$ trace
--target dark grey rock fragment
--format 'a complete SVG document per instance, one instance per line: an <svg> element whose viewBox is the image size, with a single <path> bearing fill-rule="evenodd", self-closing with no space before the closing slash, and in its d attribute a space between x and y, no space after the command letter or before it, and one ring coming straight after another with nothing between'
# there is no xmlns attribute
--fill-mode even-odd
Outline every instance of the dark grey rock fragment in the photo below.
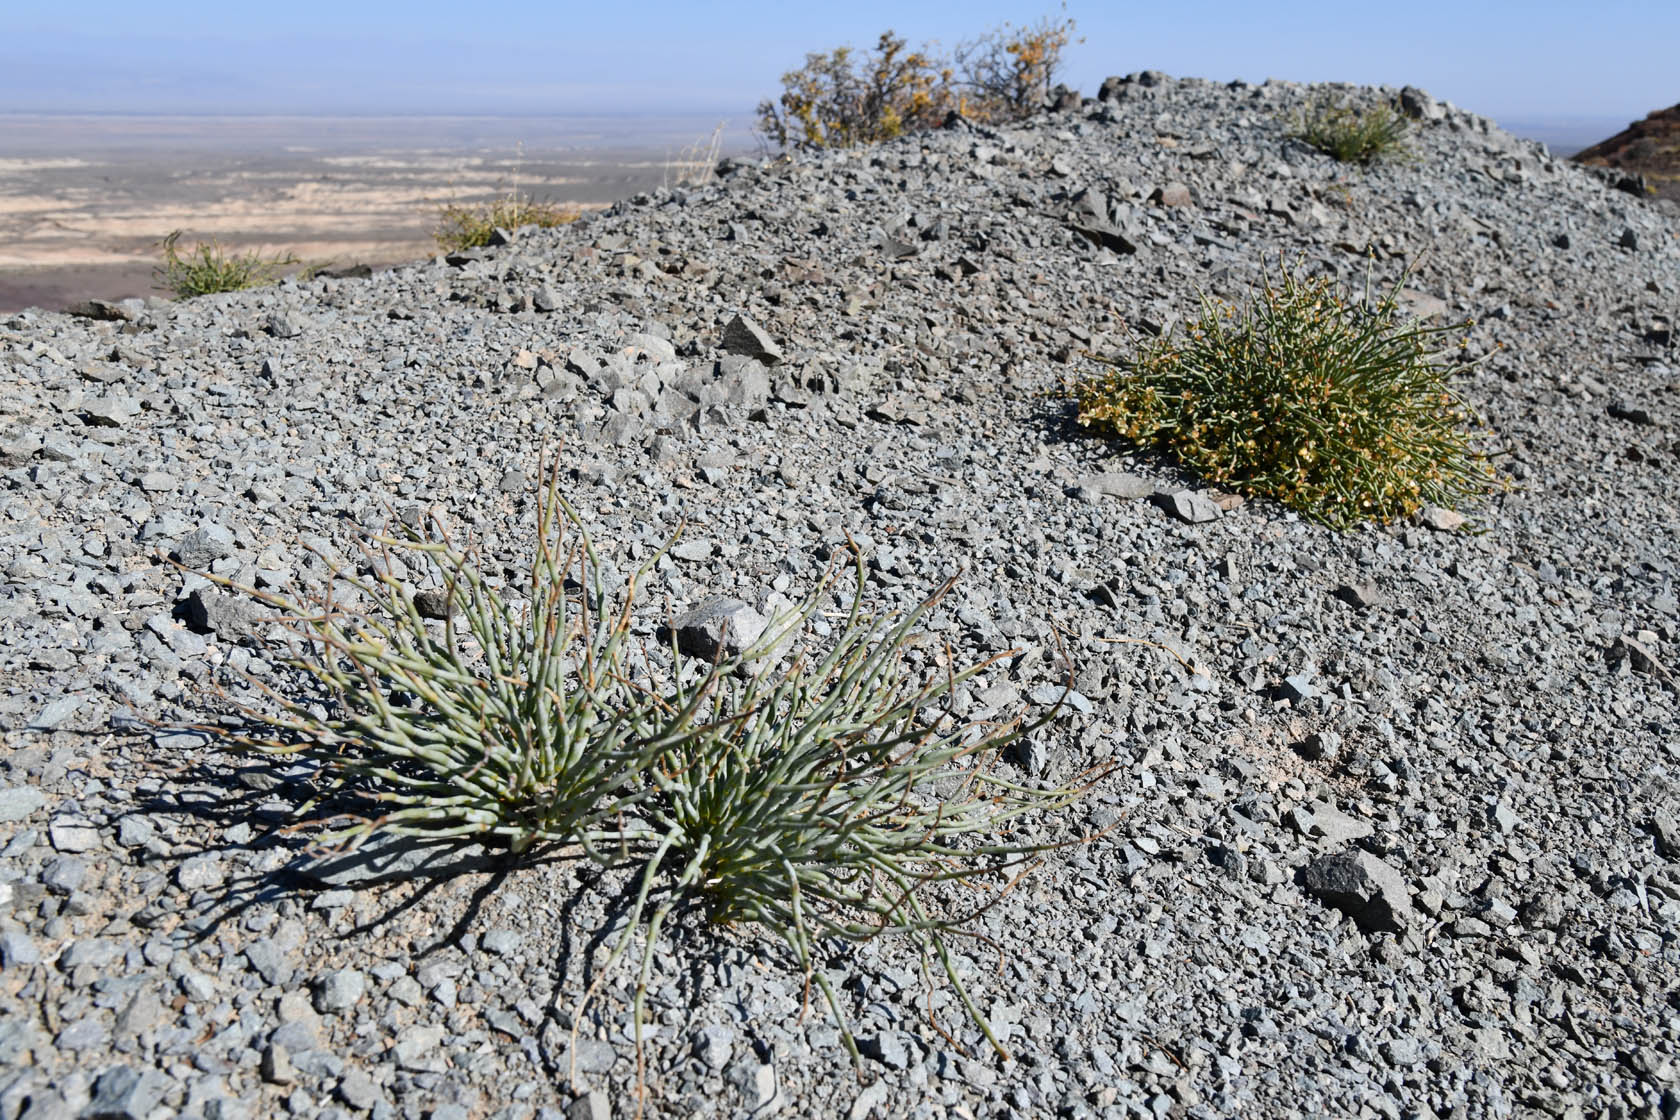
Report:
<svg viewBox="0 0 1680 1120"><path fill-rule="evenodd" d="M1638 426L1653 426L1656 422L1651 410L1643 405L1627 400L1616 400L1607 405L1607 412L1611 417Z"/></svg>
<svg viewBox="0 0 1680 1120"><path fill-rule="evenodd" d="M673 627L661 629L661 641L670 642L673 631L679 653L705 661L715 662L739 656L763 635L769 621L748 604L735 599L719 598L705 602L677 619Z"/></svg>
<svg viewBox="0 0 1680 1120"><path fill-rule="evenodd" d="M139 300L128 300L116 302L99 299L91 299L69 305L64 311L71 316L98 321L117 322L132 321L143 307Z"/></svg>
<svg viewBox="0 0 1680 1120"><path fill-rule="evenodd" d="M1658 853L1671 860L1680 860L1680 824L1667 809L1660 808L1654 811L1648 822L1648 828L1654 838Z"/></svg>
<svg viewBox="0 0 1680 1120"><path fill-rule="evenodd" d="M1095 501L1102 497L1132 500L1148 497L1156 492L1156 484L1139 476L1122 472L1111 472L1103 474L1087 476L1080 479L1076 488L1079 495L1086 501Z"/></svg>
<svg viewBox="0 0 1680 1120"><path fill-rule="evenodd" d="M91 1120L145 1120L161 1100L162 1094L157 1076L150 1071L141 1073L123 1064L105 1070L95 1082L93 1099L83 1115Z"/></svg>
<svg viewBox="0 0 1680 1120"><path fill-rule="evenodd" d="M1444 111L1438 102L1426 91L1407 85L1400 91L1399 100L1401 110L1406 116L1416 120L1435 120L1444 115Z"/></svg>
<svg viewBox="0 0 1680 1120"><path fill-rule="evenodd" d="M247 596L231 594L213 587L194 589L177 608L176 615L196 634L215 634L226 640L261 637L264 629L265 610Z"/></svg>
<svg viewBox="0 0 1680 1120"><path fill-rule="evenodd" d="M32 786L16 786L8 788L0 788L0 823L8 823L24 820L46 804L46 795L39 789Z"/></svg>
<svg viewBox="0 0 1680 1120"><path fill-rule="evenodd" d="M1409 892L1401 872L1370 852L1358 851L1320 857L1307 865L1304 876L1306 890L1324 902L1348 915L1366 933L1389 932L1402 933L1416 923Z"/></svg>
<svg viewBox="0 0 1680 1120"><path fill-rule="evenodd" d="M450 597L446 589L430 588L415 592L413 600L416 611L422 619L441 621L447 621L453 614Z"/></svg>
<svg viewBox="0 0 1680 1120"><path fill-rule="evenodd" d="M1334 593L1335 598L1358 610L1368 610L1382 603L1381 594L1375 584L1371 582L1340 584Z"/></svg>
<svg viewBox="0 0 1680 1120"><path fill-rule="evenodd" d="M234 548L233 533L223 526L212 524L203 527L189 534L178 543L172 554L172 558L185 567L196 570L208 569L215 561L232 555Z"/></svg>
<svg viewBox="0 0 1680 1120"><path fill-rule="evenodd" d="M756 359L766 365L774 365L783 360L783 354L779 347L761 327L750 318L736 314L724 328L721 345L724 351Z"/></svg>
<svg viewBox="0 0 1680 1120"><path fill-rule="evenodd" d="M303 320L299 316L286 312L277 312L270 315L265 325L265 329L273 337L279 339L294 339L303 333Z"/></svg>

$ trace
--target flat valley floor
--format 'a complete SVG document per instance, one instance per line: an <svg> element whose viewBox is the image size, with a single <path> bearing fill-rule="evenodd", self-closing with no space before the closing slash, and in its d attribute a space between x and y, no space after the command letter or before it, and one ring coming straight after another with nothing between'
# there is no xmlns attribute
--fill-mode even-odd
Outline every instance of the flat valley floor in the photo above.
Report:
<svg viewBox="0 0 1680 1120"><path fill-rule="evenodd" d="M119 299L163 294L151 286L163 236L182 229L184 243L215 238L230 248L292 255L309 264L379 266L422 258L436 250L430 235L441 205L519 193L542 200L597 207L674 180L722 125L724 151L750 151L753 141L742 124L695 116L520 118L474 117L321 118L313 117L60 116L0 114L0 314L30 307L57 309L87 298Z"/></svg>

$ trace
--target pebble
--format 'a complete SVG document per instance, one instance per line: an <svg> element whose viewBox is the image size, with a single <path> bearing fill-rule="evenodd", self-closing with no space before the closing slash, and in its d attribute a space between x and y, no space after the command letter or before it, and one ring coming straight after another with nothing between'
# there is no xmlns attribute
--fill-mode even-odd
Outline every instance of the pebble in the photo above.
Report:
<svg viewBox="0 0 1680 1120"><path fill-rule="evenodd" d="M314 1008L323 1013L344 1013L361 1001L366 989L366 980L364 974L358 970L346 968L333 971L316 982L314 994Z"/></svg>
<svg viewBox="0 0 1680 1120"><path fill-rule="evenodd" d="M27 786L0 788L0 823L7 823L25 820L35 812L46 805L48 799L38 788Z"/></svg>
<svg viewBox="0 0 1680 1120"><path fill-rule="evenodd" d="M1323 856L1309 863L1305 870L1305 883L1308 891L1329 905L1347 914L1366 932L1404 932L1415 923L1409 891L1402 876L1393 866L1371 853L1361 851Z"/></svg>

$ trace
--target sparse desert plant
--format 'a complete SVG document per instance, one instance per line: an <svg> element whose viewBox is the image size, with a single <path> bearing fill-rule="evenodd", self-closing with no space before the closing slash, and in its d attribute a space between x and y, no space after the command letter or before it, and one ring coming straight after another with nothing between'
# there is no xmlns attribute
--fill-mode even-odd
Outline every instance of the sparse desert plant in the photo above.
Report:
<svg viewBox="0 0 1680 1120"><path fill-rule="evenodd" d="M862 942L886 935L906 936L944 972L967 1014L1000 1053L1004 1051L960 979L947 939L971 935L965 923L1005 895L1022 865L1053 845L1011 836L1022 816L1051 812L1076 801L1090 781L1043 789L1011 782L997 770L1003 748L1048 722L1056 708L1027 725L1018 718L986 725L958 721L946 705L956 687L994 664L998 658L955 670L945 650L945 668L913 673L903 662L909 637L950 584L898 619L871 617L862 610L865 578L861 556L855 556L857 585L847 616L821 655L799 656L785 669L756 675L740 667L786 644L822 601L823 590L734 661L718 665L665 698L671 727L686 727L653 775L660 794L643 808L659 847L647 866L633 915L603 975L624 955L638 931L645 937L635 1016L639 1040L641 1005L659 929L675 905L698 900L714 923L755 925L790 948L805 976L807 1001L812 983L820 990L855 1059L857 1055L836 990L817 964L823 942ZM669 892L642 925L660 874ZM961 897L930 901L943 885Z"/></svg>
<svg viewBox="0 0 1680 1120"><path fill-rule="evenodd" d="M577 209L535 199L515 191L503 197L480 203L449 203L439 207L433 238L443 251L452 252L489 245L496 229L513 230L526 225L551 228L571 223L580 216Z"/></svg>
<svg viewBox="0 0 1680 1120"><path fill-rule="evenodd" d="M1472 446L1469 410L1450 387L1442 336L1464 325L1430 326L1404 320L1397 305L1400 284L1373 301L1369 278L1362 298L1350 302L1332 278L1303 279L1280 265L1281 279L1266 282L1243 309L1204 298L1200 314L1182 336L1153 339L1131 357L1109 361L1107 370L1076 385L1078 423L1144 448L1165 452L1214 483L1272 498L1317 520L1344 527L1365 518L1383 522L1409 515L1426 503L1448 506L1488 491L1496 482L1487 459Z"/></svg>
<svg viewBox="0 0 1680 1120"><path fill-rule="evenodd" d="M763 101L759 107L759 131L777 147L810 149L839 148L890 139L905 132L936 127L957 104L950 68L926 51L909 51L907 41L888 30L880 36L874 53L859 55L849 47L807 54L805 66L782 75L783 92L777 101Z"/></svg>
<svg viewBox="0 0 1680 1120"><path fill-rule="evenodd" d="M333 565L326 591L314 600L294 601L269 592L252 591L296 640L290 664L313 688L305 695L286 695L258 681L270 704L245 713L246 726L229 744L273 756L300 756L318 763L327 782L377 810L336 821L318 837L328 843L355 843L376 832L430 838L476 836L501 840L517 853L536 843L577 844L603 859L621 838L608 822L652 792L643 777L669 744L651 733L653 700L624 689L634 578L613 607L593 546L550 479L538 517L538 538L519 604L488 582L472 554L458 549L440 527L399 538L376 537L366 548L372 576L358 576ZM436 577L433 591L412 593L391 573L393 553Z"/></svg>
<svg viewBox="0 0 1680 1120"><path fill-rule="evenodd" d="M1383 159L1403 157L1407 152L1406 142L1407 122L1402 115L1386 104L1360 108L1319 98L1291 121L1289 135L1302 141L1340 161L1367 164Z"/></svg>
<svg viewBox="0 0 1680 1120"><path fill-rule="evenodd" d="M911 636L951 584L900 617L871 615L863 607L867 568L855 545L850 551L857 582L842 620L803 651L793 643L837 593L833 572L801 606L774 619L756 642L732 658L711 663L633 655L630 639L637 578L612 595L589 538L558 492L558 472L552 470L537 517L537 544L519 604L488 583L471 551L458 550L441 530L372 541L360 576L333 564L325 593L304 602L254 590L293 641L294 693L257 681L264 702L221 741L269 756L312 760L336 814L316 821L321 841L353 845L373 835L499 839L517 853L537 844L571 845L600 863L636 866L633 910L573 1017L581 1024L595 993L640 937L644 943L634 1007L639 1082L643 1001L661 926L676 907L695 903L716 923L757 926L789 948L810 987L820 989L856 1059L837 990L823 970L832 944L903 935L921 950L924 975L937 963L985 1038L1003 1050L968 993L948 941L975 934L966 923L1006 894L1028 862L1058 842L1018 833L1025 816L1053 812L1080 797L1090 780L1041 789L1010 781L997 766L1002 749L1051 720L1059 703L1033 721L963 722L949 705L956 688L1008 655L958 669L949 652L907 665ZM415 593L397 578L393 553L437 577L431 593Z"/></svg>
<svg viewBox="0 0 1680 1120"><path fill-rule="evenodd" d="M179 244L183 231L177 230L166 236L161 243L163 259L153 270L157 284L183 299L200 295L241 290L271 283L278 279L286 267L299 263L297 258L289 254L278 254L266 258L256 252L230 253L217 240L200 241L183 252Z"/></svg>
<svg viewBox="0 0 1680 1120"><path fill-rule="evenodd" d="M954 67L957 85L963 92L965 114L982 119L1009 119L1030 115L1047 99L1054 85L1065 48L1070 44L1076 24L1073 19L1042 17L1037 23L1017 28L1007 23L993 32L956 48Z"/></svg>
<svg viewBox="0 0 1680 1120"><path fill-rule="evenodd" d="M916 51L890 30L881 35L873 52L859 53L848 47L808 54L804 66L783 75L781 97L760 103L758 130L776 148L825 149L882 141L910 132L939 127L953 110L978 121L1012 120L1035 112L1050 90L1075 24L1070 19L1045 20L1018 29L1008 24L959 47L952 58L943 57L929 44Z"/></svg>
<svg viewBox="0 0 1680 1120"><path fill-rule="evenodd" d="M667 158L662 181L662 187L682 186L702 187L711 183L715 177L722 147L725 122L720 122L709 135L680 150L674 158Z"/></svg>

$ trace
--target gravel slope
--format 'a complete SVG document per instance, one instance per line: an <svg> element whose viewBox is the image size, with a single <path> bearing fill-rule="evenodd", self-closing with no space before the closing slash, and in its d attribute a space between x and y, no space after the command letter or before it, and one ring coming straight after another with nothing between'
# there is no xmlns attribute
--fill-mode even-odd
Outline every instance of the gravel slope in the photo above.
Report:
<svg viewBox="0 0 1680 1120"><path fill-rule="evenodd" d="M621 570L688 526L636 619L640 631L711 596L803 595L848 532L869 551L875 604L907 604L963 571L928 628L966 657L1021 650L959 697L964 716L1041 704L1065 641L1080 698L1014 760L1032 781L1115 766L1069 826L1102 837L1053 856L978 924L997 946L965 945L969 984L1014 1056L998 1062L936 988L943 1037L929 1026L915 960L890 942L831 957L866 1055L861 1081L776 946L745 929L670 928L653 982L648 1114L663 1116L1674 1116L1680 1109L1680 832L1676 826L1676 354L1680 251L1675 207L1637 199L1472 115L1411 92L1414 159L1360 172L1287 141L1284 121L1316 91L1284 83L1230 87L1148 73L1105 84L1105 98L1004 131L959 128L854 152L727 170L714 185L633 199L577 225L376 276L113 309L109 322L30 312L0 321L1 555L0 1116L623 1116L635 1110L626 975L610 981L573 1047L571 1010L623 882L555 858L514 866L469 850L455 871L382 884L316 862L284 825L310 775L228 758L198 737L147 728L215 709L205 686L268 665L228 614L183 621L202 584L163 557L268 587L317 587L326 570L303 545L351 556L360 531L433 505L511 569L529 544L539 453L560 445L568 495ZM1280 260L1363 284L1368 260L1379 286L1401 277L1419 314L1472 319L1461 389L1484 415L1510 485L1455 531L1422 523L1336 534L1260 501L1190 524L1196 482L1077 433L1058 388L1102 353L1193 312L1198 291L1236 298ZM758 324L764 344L724 331L737 313Z"/></svg>

